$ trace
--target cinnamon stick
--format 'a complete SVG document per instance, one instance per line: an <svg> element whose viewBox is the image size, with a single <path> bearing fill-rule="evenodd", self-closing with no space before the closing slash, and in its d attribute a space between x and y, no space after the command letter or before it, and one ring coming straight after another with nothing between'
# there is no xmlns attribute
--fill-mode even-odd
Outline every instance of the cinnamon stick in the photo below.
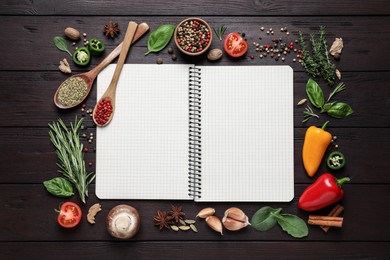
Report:
<svg viewBox="0 0 390 260"><path fill-rule="evenodd" d="M321 216L312 215L309 216L308 224L313 225L325 226L334 227L342 227L343 219L342 217Z"/></svg>
<svg viewBox="0 0 390 260"><path fill-rule="evenodd" d="M328 215L328 216L337 217L341 214L344 209L344 207L338 204L333 208L333 209ZM330 228L329 226L320 226L321 228L324 232L328 232Z"/></svg>

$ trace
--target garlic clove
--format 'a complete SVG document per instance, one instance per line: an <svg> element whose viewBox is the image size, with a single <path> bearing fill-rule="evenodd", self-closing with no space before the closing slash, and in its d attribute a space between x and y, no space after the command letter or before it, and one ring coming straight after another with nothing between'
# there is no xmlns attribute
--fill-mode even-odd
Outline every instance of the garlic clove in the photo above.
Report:
<svg viewBox="0 0 390 260"><path fill-rule="evenodd" d="M230 208L225 211L224 218L230 218L237 221L244 223L249 224L248 218L242 210L238 208L234 207Z"/></svg>
<svg viewBox="0 0 390 260"><path fill-rule="evenodd" d="M201 210L196 216L196 217L203 218L207 218L209 216L213 216L211 215L215 214L215 209L213 208L205 208Z"/></svg>
<svg viewBox="0 0 390 260"><path fill-rule="evenodd" d="M235 231L239 230L248 226L248 222L244 222L238 221L236 220L225 216L222 220L223 226L227 229L231 231Z"/></svg>
<svg viewBox="0 0 390 260"><path fill-rule="evenodd" d="M221 220L218 217L214 216L208 216L205 220L209 227L218 232L222 234L220 235L223 235L223 228Z"/></svg>

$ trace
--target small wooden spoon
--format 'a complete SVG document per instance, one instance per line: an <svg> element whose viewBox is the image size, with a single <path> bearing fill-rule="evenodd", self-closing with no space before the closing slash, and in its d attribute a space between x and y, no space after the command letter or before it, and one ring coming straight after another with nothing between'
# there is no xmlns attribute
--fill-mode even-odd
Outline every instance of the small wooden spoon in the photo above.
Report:
<svg viewBox="0 0 390 260"><path fill-rule="evenodd" d="M65 80L58 88L54 96L54 102L57 107L63 109L67 109L72 108L78 105L83 102L90 92L92 88L94 81L99 73L103 69L115 59L120 53L122 49L123 41L98 65L90 71L72 76ZM65 82L69 81L69 79L74 77L78 77L83 79L87 85L87 92L82 100L78 103L72 106L67 106L58 101L58 94L60 89ZM132 41L132 44L140 38L149 30L149 26L145 23L138 24L138 26L135 34Z"/></svg>
<svg viewBox="0 0 390 260"><path fill-rule="evenodd" d="M93 119L96 125L101 126L105 126L109 124L113 117L115 110L115 97L117 84L123 67L124 63L137 27L137 24L134 22L129 22L129 23L123 43L123 45L112 79L108 87L105 92L102 96L98 101L93 111ZM111 106L111 111L108 115L108 120L103 123L99 122L99 121L96 117L96 112L98 109L99 103L103 100L109 101Z"/></svg>

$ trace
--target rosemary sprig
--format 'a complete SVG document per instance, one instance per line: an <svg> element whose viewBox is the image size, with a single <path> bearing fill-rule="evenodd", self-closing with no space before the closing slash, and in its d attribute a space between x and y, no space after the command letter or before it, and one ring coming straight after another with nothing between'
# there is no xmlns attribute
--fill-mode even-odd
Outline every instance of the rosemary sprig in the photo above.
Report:
<svg viewBox="0 0 390 260"><path fill-rule="evenodd" d="M308 104L305 109L305 111L303 111L304 116L304 120L302 121L303 123L307 121L311 118L316 117L318 120L319 116L316 114L315 114L311 107Z"/></svg>
<svg viewBox="0 0 390 260"><path fill-rule="evenodd" d="M335 94L340 92L346 89L345 84L342 82L340 82L334 89L330 94L327 100L328 103L329 101Z"/></svg>
<svg viewBox="0 0 390 260"><path fill-rule="evenodd" d="M302 55L302 63L307 73L311 74L312 76L317 77L322 76L329 85L333 85L336 77L335 72L336 67L331 61L328 54L328 50L327 41L325 35L325 27L321 26L318 39L312 33L310 36L310 40L312 47L312 56L309 52L304 40L303 36L301 32L299 34L299 39L301 47Z"/></svg>
<svg viewBox="0 0 390 260"><path fill-rule="evenodd" d="M82 150L83 150L83 145L80 141L78 132L84 119L77 120L77 116L74 123L75 124L70 123L70 131L66 126L62 120L60 119L52 124L49 124L50 129L49 134L51 142L55 147L58 161L57 164L59 168L59 172L69 181L75 186L78 191L80 198L83 203L86 203L86 197L88 197L88 185L94 180L95 176L93 172L87 174L86 171Z"/></svg>
<svg viewBox="0 0 390 260"><path fill-rule="evenodd" d="M227 28L226 26L222 25L216 28L214 26L213 29L216 35L218 36L219 40L222 40L224 34Z"/></svg>

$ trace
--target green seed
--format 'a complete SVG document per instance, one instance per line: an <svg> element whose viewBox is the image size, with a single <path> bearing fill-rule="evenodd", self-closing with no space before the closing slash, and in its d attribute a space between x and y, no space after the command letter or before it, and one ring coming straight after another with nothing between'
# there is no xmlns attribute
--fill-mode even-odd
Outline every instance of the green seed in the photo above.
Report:
<svg viewBox="0 0 390 260"><path fill-rule="evenodd" d="M190 227L193 232L197 233L198 231L195 225L193 224L191 224Z"/></svg>
<svg viewBox="0 0 390 260"><path fill-rule="evenodd" d="M170 226L170 227L172 230L177 232L178 230L179 232L179 228L177 226L173 225Z"/></svg>
<svg viewBox="0 0 390 260"><path fill-rule="evenodd" d="M188 231L190 228L190 226L179 226L179 229L183 231Z"/></svg>
<svg viewBox="0 0 390 260"><path fill-rule="evenodd" d="M195 220L187 219L188 220L184 220L186 224L195 224Z"/></svg>
<svg viewBox="0 0 390 260"><path fill-rule="evenodd" d="M180 219L179 221L181 225L186 226L187 225L186 222Z"/></svg>

